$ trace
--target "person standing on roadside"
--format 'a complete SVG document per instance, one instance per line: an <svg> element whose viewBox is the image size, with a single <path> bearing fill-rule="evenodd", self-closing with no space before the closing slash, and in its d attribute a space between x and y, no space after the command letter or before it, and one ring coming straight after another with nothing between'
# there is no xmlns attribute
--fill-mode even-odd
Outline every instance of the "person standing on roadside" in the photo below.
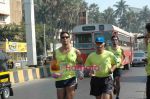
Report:
<svg viewBox="0 0 150 99"><path fill-rule="evenodd" d="M148 54L147 61L147 66L146 64L145 68L147 75L146 89L146 99L150 99L150 23L147 23L145 27L147 31L147 34L145 36L145 38L144 38L147 49Z"/></svg>
<svg viewBox="0 0 150 99"><path fill-rule="evenodd" d="M71 43L70 34L67 32L61 32L60 36L60 40L62 44L62 46L54 51L53 59L57 61L57 65L59 66L61 72L53 72L52 70L52 76L54 73L56 81L55 84L57 91L57 99L72 99L74 98L75 90L77 87L77 78L75 70L65 70L64 68L67 66L75 66L77 64L82 64L81 52L75 48L73 47L72 47ZM79 79L83 79L83 76L79 75ZM63 71L62 69L63 67Z"/></svg>
<svg viewBox="0 0 150 99"><path fill-rule="evenodd" d="M109 51L113 52L117 59L117 66L113 73L114 83L114 91L113 91L115 95L116 93L116 99L119 99L120 87L120 81L122 69L123 68L122 63L125 57L123 50L123 48L122 50L120 46L119 45L119 40L118 36L114 35L111 37L112 47L108 49ZM116 32L115 34L117 34Z"/></svg>
<svg viewBox="0 0 150 99"><path fill-rule="evenodd" d="M96 48L96 52L92 52L88 57L86 60L85 65L86 66L94 66L96 65L99 69L94 71L92 70L90 71L89 76L91 76L90 87L91 87L90 94L91 95L95 96L96 98L97 99L109 99L113 98L111 97L113 89L113 80L111 76L111 75L115 69L117 64L117 61L115 56L112 52L105 50L105 41L104 37L97 37L95 40Z"/></svg>
<svg viewBox="0 0 150 99"><path fill-rule="evenodd" d="M8 62L9 57L6 52L5 53L2 49L0 52L0 71L7 71L8 69L7 60Z"/></svg>

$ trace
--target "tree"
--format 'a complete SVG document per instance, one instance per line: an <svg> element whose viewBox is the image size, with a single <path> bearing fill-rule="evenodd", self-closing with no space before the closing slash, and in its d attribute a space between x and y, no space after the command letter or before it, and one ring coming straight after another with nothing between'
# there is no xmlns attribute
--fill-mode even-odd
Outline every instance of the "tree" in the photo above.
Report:
<svg viewBox="0 0 150 99"><path fill-rule="evenodd" d="M111 7L108 7L106 10L105 9L101 15L102 22L106 24L114 24L115 26L116 23L114 11Z"/></svg>
<svg viewBox="0 0 150 99"><path fill-rule="evenodd" d="M150 8L149 10L148 6L144 6L142 10L141 10L139 14L140 16L140 20L144 22L145 23L150 21Z"/></svg>
<svg viewBox="0 0 150 99"><path fill-rule="evenodd" d="M136 25L139 24L140 24L138 13L133 11L134 10L129 9L129 11L127 12L125 16L126 18L126 24L127 24L125 28L125 30L129 31L130 32L136 33L140 33L140 25Z"/></svg>
<svg viewBox="0 0 150 99"><path fill-rule="evenodd" d="M99 8L97 4L94 3L90 5L88 11L89 9L89 14L88 19L89 17L89 23L99 23L101 21L100 16Z"/></svg>
<svg viewBox="0 0 150 99"><path fill-rule="evenodd" d="M0 36L0 40L3 41L7 41L5 40L12 41L17 41L15 42L21 41L25 41L25 34L23 25L9 24L2 26L1 24L0 29L0 34L1 32Z"/></svg>
<svg viewBox="0 0 150 99"><path fill-rule="evenodd" d="M59 40L57 40L59 36L59 30L61 29L66 31L70 31L77 23L78 15L81 5L83 2L83 0L52 0L43 0L39 2L40 1L36 0L35 3L35 12L36 20L36 24L45 24L49 27L46 30L46 36L48 36L48 38L52 39L53 44L54 43ZM40 33L43 34L43 32ZM46 40L48 41L47 38ZM57 38L54 38L55 37Z"/></svg>
<svg viewBox="0 0 150 99"><path fill-rule="evenodd" d="M117 18L120 18L121 17L126 13L129 6L126 4L125 5L126 1L122 0L118 1L120 2L116 2L116 4L114 4L114 7L118 8L115 10L115 14Z"/></svg>

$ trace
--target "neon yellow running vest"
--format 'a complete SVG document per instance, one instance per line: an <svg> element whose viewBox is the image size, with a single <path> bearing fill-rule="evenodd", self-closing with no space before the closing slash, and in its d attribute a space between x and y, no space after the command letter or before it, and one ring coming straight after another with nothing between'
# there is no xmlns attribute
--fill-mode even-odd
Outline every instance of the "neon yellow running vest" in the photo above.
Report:
<svg viewBox="0 0 150 99"><path fill-rule="evenodd" d="M116 49L118 50L115 50L111 48L107 49L110 51L114 53L114 54L117 58L117 68L123 68L123 67L119 65L121 65L122 53L122 48L121 50L120 46Z"/></svg>
<svg viewBox="0 0 150 99"><path fill-rule="evenodd" d="M148 42L147 51L148 51L148 55L147 59L148 63L145 68L148 76L150 75L150 42Z"/></svg>
<svg viewBox="0 0 150 99"><path fill-rule="evenodd" d="M66 70L66 65L73 66L76 64L77 54L76 53L76 49L72 47L72 49L70 50L71 51L66 54L65 52L65 54L61 52L60 53L60 49L57 49L55 53L56 53L56 60L57 60L61 70L59 71L62 73L62 77L56 79L56 81L63 80L65 80L76 76L75 71L73 70Z"/></svg>

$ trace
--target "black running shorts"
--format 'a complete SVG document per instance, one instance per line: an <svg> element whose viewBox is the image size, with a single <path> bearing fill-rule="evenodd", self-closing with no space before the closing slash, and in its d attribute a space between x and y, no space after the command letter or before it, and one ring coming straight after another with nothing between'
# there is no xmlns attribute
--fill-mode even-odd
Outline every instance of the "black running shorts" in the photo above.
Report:
<svg viewBox="0 0 150 99"><path fill-rule="evenodd" d="M122 73L122 69L120 68L116 68L113 73L113 77L116 78L116 77L120 77Z"/></svg>
<svg viewBox="0 0 150 99"><path fill-rule="evenodd" d="M70 86L75 86L76 89L77 87L77 78L76 77L72 77L72 78L66 80L56 81L55 84L56 88L64 88Z"/></svg>
<svg viewBox="0 0 150 99"><path fill-rule="evenodd" d="M107 77L92 77L91 80L90 84L91 86L90 95L96 96L100 96L102 93L111 94L112 93L113 85L113 81L111 76Z"/></svg>

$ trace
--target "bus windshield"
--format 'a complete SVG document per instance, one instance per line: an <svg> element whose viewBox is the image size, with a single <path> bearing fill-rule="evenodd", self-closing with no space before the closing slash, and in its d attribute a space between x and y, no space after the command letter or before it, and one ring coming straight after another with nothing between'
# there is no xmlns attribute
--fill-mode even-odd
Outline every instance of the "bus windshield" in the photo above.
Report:
<svg viewBox="0 0 150 99"><path fill-rule="evenodd" d="M85 49L92 48L92 34L90 33L86 34L88 33L84 34L75 34L75 38L74 42L75 42L74 46L77 48Z"/></svg>
<svg viewBox="0 0 150 99"><path fill-rule="evenodd" d="M103 36L105 38L105 42L107 45L111 45L111 39L112 33L110 31L106 31L104 32L95 32L94 37L95 38L101 36Z"/></svg>

